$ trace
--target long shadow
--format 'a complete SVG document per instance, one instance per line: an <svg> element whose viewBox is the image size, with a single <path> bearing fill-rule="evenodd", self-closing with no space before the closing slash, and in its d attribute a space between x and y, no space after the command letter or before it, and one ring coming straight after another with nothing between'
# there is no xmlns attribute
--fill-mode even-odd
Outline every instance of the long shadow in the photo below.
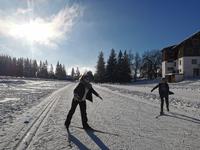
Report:
<svg viewBox="0 0 200 150"><path fill-rule="evenodd" d="M99 137L98 137L93 133L96 131L90 130L86 130L86 132L91 139L97 144L100 149L105 150L109 150L109 148L101 141Z"/></svg>
<svg viewBox="0 0 200 150"><path fill-rule="evenodd" d="M200 124L200 119L195 118L181 114L173 112L170 112L170 114L165 114L164 116L172 117L175 118L179 119L184 120L195 123Z"/></svg>
<svg viewBox="0 0 200 150"><path fill-rule="evenodd" d="M72 142L81 150L88 150L90 149L86 147L83 143L78 140L80 139L78 139L69 132L71 131L68 131L68 139L69 145L68 145L71 149L72 147L71 142Z"/></svg>

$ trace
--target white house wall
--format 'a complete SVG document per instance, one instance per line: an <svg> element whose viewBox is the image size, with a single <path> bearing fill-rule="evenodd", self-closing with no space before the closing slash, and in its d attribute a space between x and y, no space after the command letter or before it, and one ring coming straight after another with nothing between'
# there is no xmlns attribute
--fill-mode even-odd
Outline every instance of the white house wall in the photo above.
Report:
<svg viewBox="0 0 200 150"><path fill-rule="evenodd" d="M184 73L184 77L186 78L190 78L193 77L193 69L197 68L200 69L200 56L195 56L197 57L184 57L179 59L183 61L183 65L179 67L181 68L183 72L181 73ZM192 59L196 59L197 60L197 64L192 64Z"/></svg>
<svg viewBox="0 0 200 150"><path fill-rule="evenodd" d="M175 62L171 62L163 61L162 64L162 77L165 77L166 74L173 73L167 69L170 68L168 67L172 68L170 67L175 68L174 63Z"/></svg>
<svg viewBox="0 0 200 150"><path fill-rule="evenodd" d="M166 61L163 61L162 64L162 77L165 77L167 67L166 66Z"/></svg>

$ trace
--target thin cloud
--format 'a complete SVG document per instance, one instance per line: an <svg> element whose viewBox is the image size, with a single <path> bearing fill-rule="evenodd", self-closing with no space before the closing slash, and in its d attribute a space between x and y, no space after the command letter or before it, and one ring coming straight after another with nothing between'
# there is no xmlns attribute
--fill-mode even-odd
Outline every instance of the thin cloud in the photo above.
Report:
<svg viewBox="0 0 200 150"><path fill-rule="evenodd" d="M45 18L37 17L27 19L27 17L22 17L24 16L33 10L29 8L27 9L18 8L16 11L15 15L7 16L1 14L3 13L0 13L0 35L5 36L11 37L15 39L19 39L31 41L33 43L41 45L50 46L57 46L57 45L60 41L61 40L66 39L78 17L80 17L82 13L82 8L78 5L74 5L70 7L66 7L58 12L58 13Z"/></svg>
<svg viewBox="0 0 200 150"><path fill-rule="evenodd" d="M33 11L33 9L29 8L28 9L18 8L16 12L17 16L18 15L24 14L23 15Z"/></svg>

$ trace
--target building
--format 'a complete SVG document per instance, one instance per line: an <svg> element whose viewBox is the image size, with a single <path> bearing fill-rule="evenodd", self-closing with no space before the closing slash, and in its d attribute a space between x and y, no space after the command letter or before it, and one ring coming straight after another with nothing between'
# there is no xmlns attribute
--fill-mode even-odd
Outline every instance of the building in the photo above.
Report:
<svg viewBox="0 0 200 150"><path fill-rule="evenodd" d="M200 32L197 32L191 36L180 43L176 45L170 46L163 49L162 50L162 77L164 77L168 78L168 80L172 82L175 81L179 81L188 78L199 78L200 76Z"/></svg>

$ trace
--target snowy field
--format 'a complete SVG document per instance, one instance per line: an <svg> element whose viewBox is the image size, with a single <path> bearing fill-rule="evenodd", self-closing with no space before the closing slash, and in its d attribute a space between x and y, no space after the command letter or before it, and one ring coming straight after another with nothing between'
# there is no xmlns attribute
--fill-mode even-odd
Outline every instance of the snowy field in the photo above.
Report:
<svg viewBox="0 0 200 150"><path fill-rule="evenodd" d="M15 119L11 122L4 121L0 127L0 150L16 149L21 150L25 149L32 150L66 150L87 149L96 150L100 149L123 150L200 150L200 118L199 93L200 81L186 81L179 83L169 84L170 88L175 94L170 96L170 112L166 112L165 116L158 116L160 109L160 103L158 91L150 92L157 83L143 83L131 85L94 84L94 89L103 97L103 101L94 96L94 103L87 102L88 123L97 131L86 131L81 128L81 121L80 112L78 107L73 117L68 133L65 128L64 123L68 112L71 106L71 102L73 95L73 90L78 83L43 81L36 81L22 80L17 84L13 81L8 87L8 83L2 82L2 86L1 91L3 91L3 85L9 89L12 85L13 91L13 96L9 95L1 94L2 98L2 105L11 102L15 103L19 102L19 106L24 106L24 101L23 97L16 97L18 92L22 95L27 92L34 94L34 92L49 90L49 93L35 100L33 96L30 98L33 102L27 104L22 111L14 110L14 114L18 114ZM13 112L9 106L6 110L11 112ZM19 98L16 101L10 98ZM15 92L16 89L20 90Z"/></svg>
<svg viewBox="0 0 200 150"><path fill-rule="evenodd" d="M176 94L170 96L169 100L171 105L174 107L185 110L186 111L199 112L200 106L200 80L189 80L187 81L183 81L179 83L169 83L170 92L171 91L172 91ZM153 82L149 82L147 85L145 82L139 82L136 84L123 85L115 84L116 85L110 84L101 84L102 87L105 87L111 90L134 97L138 97L142 100L146 100L153 103L159 103L160 105L160 99L159 95L158 90L159 89L155 90L151 93L151 89L157 84L157 80Z"/></svg>
<svg viewBox="0 0 200 150"><path fill-rule="evenodd" d="M10 78L6 77L0 77L0 127L3 125L9 124L13 122L17 116L21 114L27 110L41 102L42 99L52 93L54 91L68 84L67 82L59 81L50 81L31 79Z"/></svg>

